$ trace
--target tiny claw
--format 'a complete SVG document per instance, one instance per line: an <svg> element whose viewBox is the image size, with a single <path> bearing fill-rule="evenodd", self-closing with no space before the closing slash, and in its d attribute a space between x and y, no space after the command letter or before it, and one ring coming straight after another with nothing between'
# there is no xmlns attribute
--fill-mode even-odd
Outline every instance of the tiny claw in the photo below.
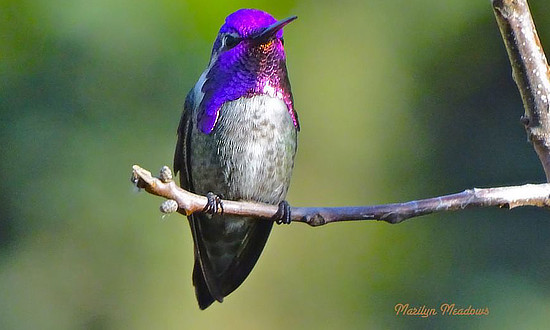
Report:
<svg viewBox="0 0 550 330"><path fill-rule="evenodd" d="M224 210L223 208L223 204L219 196L211 192L208 192L206 196L207 200L207 202L205 206L202 211L209 214L214 215L218 213L223 214Z"/></svg>
<svg viewBox="0 0 550 330"><path fill-rule="evenodd" d="M291 222L291 215L290 206L288 202L284 200L278 204L278 209L276 213L272 218L278 225L283 224L290 224Z"/></svg>

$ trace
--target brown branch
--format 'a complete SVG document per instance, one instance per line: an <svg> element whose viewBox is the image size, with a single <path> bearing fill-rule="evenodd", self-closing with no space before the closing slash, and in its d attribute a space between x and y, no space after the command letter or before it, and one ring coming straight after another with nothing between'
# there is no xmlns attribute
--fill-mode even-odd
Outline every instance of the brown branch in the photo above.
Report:
<svg viewBox="0 0 550 330"><path fill-rule="evenodd" d="M550 207L550 183L543 184L529 184L518 186L481 189L475 188L458 193L444 196L402 203L368 206L342 207L291 207L291 218L293 222L303 222L313 226L318 226L333 222L357 220L379 220L394 224L418 216L439 212L461 210L476 207L489 207L494 206L512 208L520 206ZM208 201L206 197L194 194L180 188L171 179L171 174L165 175L169 169L165 166L161 172L161 179L153 177L150 172L134 164L133 169L132 181L140 188L144 188L149 193L173 200L177 203L177 211L186 215L196 212L201 212ZM239 202L223 200L223 208L225 214L257 217L271 220L279 207L267 204L247 202ZM170 211L176 211L175 207Z"/></svg>
<svg viewBox="0 0 550 330"><path fill-rule="evenodd" d="M521 94L525 110L522 122L525 126L529 140L533 143L534 148L543 166L548 182L550 181L550 72L545 55L536 31L526 0L493 0L492 3L495 16L506 47L511 64L513 77Z"/></svg>

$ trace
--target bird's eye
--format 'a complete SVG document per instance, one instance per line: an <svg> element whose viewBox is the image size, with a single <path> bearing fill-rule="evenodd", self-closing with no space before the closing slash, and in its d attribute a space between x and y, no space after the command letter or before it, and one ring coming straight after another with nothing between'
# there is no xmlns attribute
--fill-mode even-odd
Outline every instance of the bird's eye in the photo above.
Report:
<svg viewBox="0 0 550 330"><path fill-rule="evenodd" d="M229 34L224 36L224 44L226 49L230 49L236 46L241 40L240 38Z"/></svg>

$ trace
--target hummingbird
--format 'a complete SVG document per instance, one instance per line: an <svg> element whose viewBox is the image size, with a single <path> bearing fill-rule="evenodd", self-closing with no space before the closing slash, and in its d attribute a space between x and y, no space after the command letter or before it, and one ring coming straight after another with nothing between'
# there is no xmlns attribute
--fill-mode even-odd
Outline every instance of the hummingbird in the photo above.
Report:
<svg viewBox="0 0 550 330"><path fill-rule="evenodd" d="M209 64L185 99L184 108L177 132L178 136L174 159L174 170L180 173L180 187L198 194L207 195L208 201L205 212L188 216L194 243L194 255L193 284L200 309L205 309L215 301L220 302L242 284L255 265L266 243L274 222L290 223L290 208L285 199L289 185L297 147L298 117L293 104L293 97L287 71L282 28L298 17L292 16L278 21L266 12L255 9L240 9L226 17L214 42ZM279 211L272 221L247 217L224 215L219 196L229 200L261 202L279 206Z"/></svg>

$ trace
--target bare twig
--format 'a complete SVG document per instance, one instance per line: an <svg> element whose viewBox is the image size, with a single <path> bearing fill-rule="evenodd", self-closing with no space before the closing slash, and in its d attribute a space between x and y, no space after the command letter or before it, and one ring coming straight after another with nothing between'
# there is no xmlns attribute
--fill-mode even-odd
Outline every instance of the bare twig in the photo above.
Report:
<svg viewBox="0 0 550 330"><path fill-rule="evenodd" d="M529 139L533 144L545 171L548 183L550 180L550 108L549 103L550 99L550 70L533 22L526 0L493 0L492 3L497 22L508 53L512 68L513 77L521 94L525 110L522 122L525 126Z"/></svg>
<svg viewBox="0 0 550 330"><path fill-rule="evenodd" d="M468 208L497 206L511 208L522 206L550 207L550 184L530 184L519 186L479 189L475 188L459 193L438 197L409 202L371 206L321 208L313 207L291 207L291 213L292 221L306 223L312 226L318 226L333 222L357 220L379 220L394 224L399 223L410 218L437 212L461 210ZM202 211L207 202L207 198L186 191L177 186L173 181L165 182L152 176L150 172L134 164L132 180L140 187L152 194L176 201L179 213L188 214ZM229 201L223 200L224 214L248 216L270 219L276 214L278 207L273 205L258 203Z"/></svg>

